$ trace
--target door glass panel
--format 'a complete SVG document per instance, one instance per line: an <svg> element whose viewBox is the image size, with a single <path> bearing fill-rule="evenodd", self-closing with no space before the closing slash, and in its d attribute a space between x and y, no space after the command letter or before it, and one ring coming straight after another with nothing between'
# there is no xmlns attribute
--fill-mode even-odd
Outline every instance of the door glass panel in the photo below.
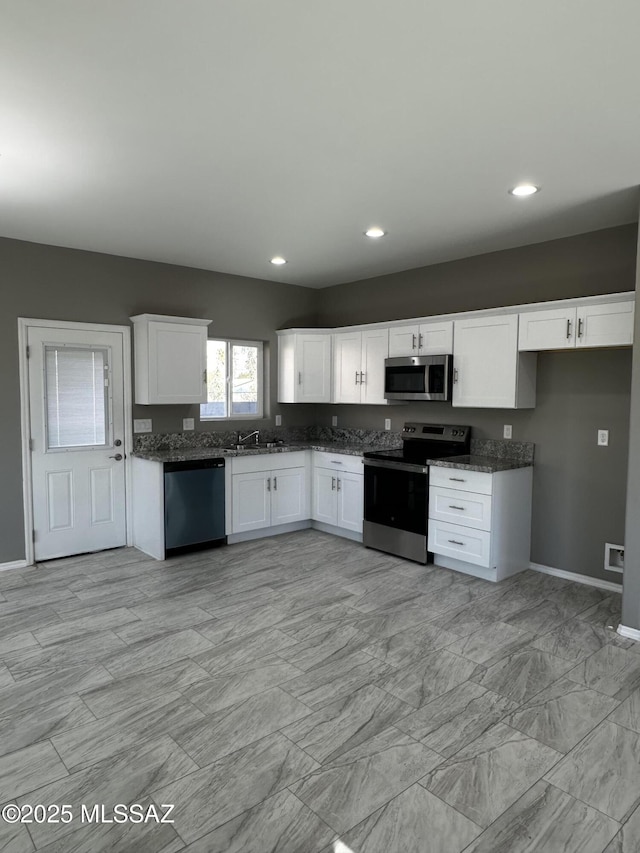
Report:
<svg viewBox="0 0 640 853"><path fill-rule="evenodd" d="M108 350L102 349L45 346L45 380L47 449L77 447L106 446L108 438L108 388L106 382L108 363Z"/></svg>
<svg viewBox="0 0 640 853"><path fill-rule="evenodd" d="M364 497L365 503L364 518L369 521L409 532L425 535L427 531L428 501L428 475L395 469L371 466L365 466L364 475Z"/></svg>

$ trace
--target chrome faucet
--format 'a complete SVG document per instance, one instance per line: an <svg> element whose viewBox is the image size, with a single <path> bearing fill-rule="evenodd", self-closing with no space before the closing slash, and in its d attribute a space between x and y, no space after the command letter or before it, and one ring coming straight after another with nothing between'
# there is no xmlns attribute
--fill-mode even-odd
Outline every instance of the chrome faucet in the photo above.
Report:
<svg viewBox="0 0 640 853"><path fill-rule="evenodd" d="M259 444L259 430L255 430L243 436L239 431L237 437L237 444L243 444L249 439L255 436L255 444Z"/></svg>

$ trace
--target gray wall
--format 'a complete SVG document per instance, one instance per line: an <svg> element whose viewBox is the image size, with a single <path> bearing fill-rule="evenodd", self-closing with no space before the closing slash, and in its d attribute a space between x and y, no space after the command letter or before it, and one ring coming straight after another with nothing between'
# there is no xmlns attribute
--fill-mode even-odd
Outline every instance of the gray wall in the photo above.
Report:
<svg viewBox="0 0 640 853"><path fill-rule="evenodd" d="M626 509L626 530L622 625L640 630L640 451L640 373L640 346L634 347L631 396L630 427L631 439L629 449L627 504ZM640 236L637 253L636 281L635 341L640 341Z"/></svg>
<svg viewBox="0 0 640 853"><path fill-rule="evenodd" d="M268 349L268 367L272 376L268 418L261 426L271 426L275 413L284 412L284 425L298 425L313 422L313 407L279 407L276 401L276 329L287 326L315 324L317 292L304 288L168 265L28 243L0 238L0 268L2 276L0 323L0 400L0 469L2 480L0 495L0 563L24 559L17 324L17 317L26 317L129 325L129 316L143 312L212 318L209 335L264 340ZM198 415L198 406L134 406L134 417L152 417L154 432L180 431L183 418ZM225 422L225 428L247 428L247 421ZM200 429L217 429L213 424L201 424Z"/></svg>
<svg viewBox="0 0 640 853"><path fill-rule="evenodd" d="M391 416L393 430L409 419L473 425L475 437L501 439L503 424L513 424L513 438L536 443L531 560L544 565L615 581L620 576L604 572L604 542L624 543L631 373L631 349L540 353L538 357L537 406L531 411L454 409L448 404L417 404L405 407L321 407L320 421L328 426L331 414L338 414L340 426L383 429L384 418ZM632 225L478 257L321 290L320 323L328 326L377 321L623 291L635 289L637 226ZM597 429L610 429L610 447L596 446Z"/></svg>
<svg viewBox="0 0 640 853"><path fill-rule="evenodd" d="M321 325L347 325L438 314L631 290L635 289L635 259L637 226L633 224L520 248L487 254L324 289L320 291L319 320Z"/></svg>

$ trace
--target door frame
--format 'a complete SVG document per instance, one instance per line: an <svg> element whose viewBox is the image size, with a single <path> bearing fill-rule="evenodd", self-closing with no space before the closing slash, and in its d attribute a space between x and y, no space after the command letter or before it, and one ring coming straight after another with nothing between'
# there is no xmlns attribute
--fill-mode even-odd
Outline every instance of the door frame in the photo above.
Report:
<svg viewBox="0 0 640 853"><path fill-rule="evenodd" d="M132 378L131 331L130 326L27 318L19 317L18 322L20 406L24 524L25 564L29 566L34 564L33 519L33 491L30 440L30 412L27 346L28 330L33 327L81 331L110 332L122 334L123 342L124 423L125 515L126 545L132 545L132 514L130 497L132 493L132 467L128 460L133 450L132 407Z"/></svg>

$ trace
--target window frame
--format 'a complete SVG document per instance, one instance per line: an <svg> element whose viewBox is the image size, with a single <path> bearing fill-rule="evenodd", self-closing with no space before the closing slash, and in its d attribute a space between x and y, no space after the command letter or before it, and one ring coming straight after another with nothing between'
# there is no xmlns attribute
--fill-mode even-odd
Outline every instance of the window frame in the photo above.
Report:
<svg viewBox="0 0 640 853"><path fill-rule="evenodd" d="M225 383L226 397L225 401L228 415L220 417L203 414L203 406L208 404L200 404L200 420L210 422L228 422L238 420L255 420L264 418L264 385L264 342L256 340L216 338L207 338L207 380L209 367L208 362L208 341L225 344L226 372ZM232 402L231 398L232 390L232 348L235 346L253 347L257 349L257 412L244 414L232 414Z"/></svg>

